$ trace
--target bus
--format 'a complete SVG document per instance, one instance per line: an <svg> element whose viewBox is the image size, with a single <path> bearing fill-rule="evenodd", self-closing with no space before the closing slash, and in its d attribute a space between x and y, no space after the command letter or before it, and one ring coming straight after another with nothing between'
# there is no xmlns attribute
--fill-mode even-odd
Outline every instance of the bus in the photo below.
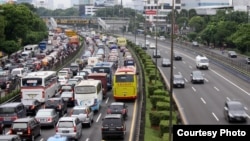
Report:
<svg viewBox="0 0 250 141"><path fill-rule="evenodd" d="M95 64L93 68L93 72L100 73L107 73L108 75L108 79L107 83L108 87L108 90L112 89L112 85L113 81L112 83L112 78L116 68L114 63L112 62L99 62Z"/></svg>
<svg viewBox="0 0 250 141"><path fill-rule="evenodd" d="M133 66L124 66L117 69L114 75L113 84L113 96L115 100L134 100L137 98L138 90L138 82L137 77L138 73L136 72L136 68Z"/></svg>
<svg viewBox="0 0 250 141"><path fill-rule="evenodd" d="M118 37L117 40L117 44L119 49L121 46L127 46L127 42L126 38L122 37Z"/></svg>
<svg viewBox="0 0 250 141"><path fill-rule="evenodd" d="M99 111L103 98L102 84L101 80L87 79L88 80L83 80L75 86L74 91L74 96L76 100L76 102L75 104L79 106L89 106L94 111Z"/></svg>
<svg viewBox="0 0 250 141"><path fill-rule="evenodd" d="M31 51L32 53L32 57L34 57L40 53L40 48L39 50L38 44L30 44L32 45L28 45L24 46L23 51Z"/></svg>
<svg viewBox="0 0 250 141"><path fill-rule="evenodd" d="M57 93L59 86L57 80L57 75L56 71L39 71L37 72L31 72L29 73L25 76L21 78L21 95L22 99L37 99L39 102L44 103L47 99L52 97Z"/></svg>

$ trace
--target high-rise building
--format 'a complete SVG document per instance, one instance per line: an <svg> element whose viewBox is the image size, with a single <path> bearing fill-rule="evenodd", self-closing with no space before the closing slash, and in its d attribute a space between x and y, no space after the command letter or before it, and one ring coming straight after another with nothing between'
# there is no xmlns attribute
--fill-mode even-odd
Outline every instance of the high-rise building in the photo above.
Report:
<svg viewBox="0 0 250 141"><path fill-rule="evenodd" d="M229 6L230 4L230 0L181 0L181 8L184 9L188 9L186 10L198 8L201 7L217 6Z"/></svg>
<svg viewBox="0 0 250 141"><path fill-rule="evenodd" d="M231 2L234 8L234 10L243 11L250 11L250 1L248 0L230 0L233 2Z"/></svg>
<svg viewBox="0 0 250 141"><path fill-rule="evenodd" d="M32 4L33 0L16 0L16 3L27 3Z"/></svg>
<svg viewBox="0 0 250 141"><path fill-rule="evenodd" d="M54 7L53 3L55 2L52 0L35 0L34 5L34 6L38 8L39 7L43 7L47 9L53 10Z"/></svg>

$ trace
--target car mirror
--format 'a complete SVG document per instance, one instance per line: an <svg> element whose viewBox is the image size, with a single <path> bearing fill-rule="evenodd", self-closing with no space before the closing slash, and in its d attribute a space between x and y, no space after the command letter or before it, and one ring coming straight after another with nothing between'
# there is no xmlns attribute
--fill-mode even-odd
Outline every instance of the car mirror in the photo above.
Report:
<svg viewBox="0 0 250 141"><path fill-rule="evenodd" d="M223 109L227 111L229 109L227 107L223 107L225 108Z"/></svg>

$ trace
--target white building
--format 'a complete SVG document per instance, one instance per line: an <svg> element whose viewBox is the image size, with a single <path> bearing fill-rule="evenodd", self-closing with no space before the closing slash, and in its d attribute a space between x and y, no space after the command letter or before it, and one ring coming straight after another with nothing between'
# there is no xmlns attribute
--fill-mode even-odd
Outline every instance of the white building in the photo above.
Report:
<svg viewBox="0 0 250 141"><path fill-rule="evenodd" d="M52 0L34 0L34 5L36 8L43 7L47 9L53 10L54 8L53 3L54 5L54 1Z"/></svg>
<svg viewBox="0 0 250 141"><path fill-rule="evenodd" d="M231 5L230 0L181 0L181 8L184 9L188 9L186 10L193 9L204 7L222 6L227 6ZM239 1L241 0L236 0Z"/></svg>

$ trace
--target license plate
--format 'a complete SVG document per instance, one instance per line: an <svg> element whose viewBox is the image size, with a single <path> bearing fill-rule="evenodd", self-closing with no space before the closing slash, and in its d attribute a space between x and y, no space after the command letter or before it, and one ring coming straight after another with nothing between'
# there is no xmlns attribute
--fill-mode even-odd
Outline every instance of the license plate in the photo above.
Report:
<svg viewBox="0 0 250 141"><path fill-rule="evenodd" d="M43 121L41 122L45 121L45 119L41 119L38 121Z"/></svg>
<svg viewBox="0 0 250 141"><path fill-rule="evenodd" d="M17 132L18 135L22 135L24 133L20 132Z"/></svg>
<svg viewBox="0 0 250 141"><path fill-rule="evenodd" d="M115 131L117 129L113 128L110 128L110 131Z"/></svg>
<svg viewBox="0 0 250 141"><path fill-rule="evenodd" d="M7 121L11 121L11 118L7 117L5 117L4 120Z"/></svg>
<svg viewBox="0 0 250 141"><path fill-rule="evenodd" d="M36 94L28 94L28 95L32 100L35 96L36 98Z"/></svg>
<svg viewBox="0 0 250 141"><path fill-rule="evenodd" d="M69 131L67 130L63 130L62 133L69 133Z"/></svg>

